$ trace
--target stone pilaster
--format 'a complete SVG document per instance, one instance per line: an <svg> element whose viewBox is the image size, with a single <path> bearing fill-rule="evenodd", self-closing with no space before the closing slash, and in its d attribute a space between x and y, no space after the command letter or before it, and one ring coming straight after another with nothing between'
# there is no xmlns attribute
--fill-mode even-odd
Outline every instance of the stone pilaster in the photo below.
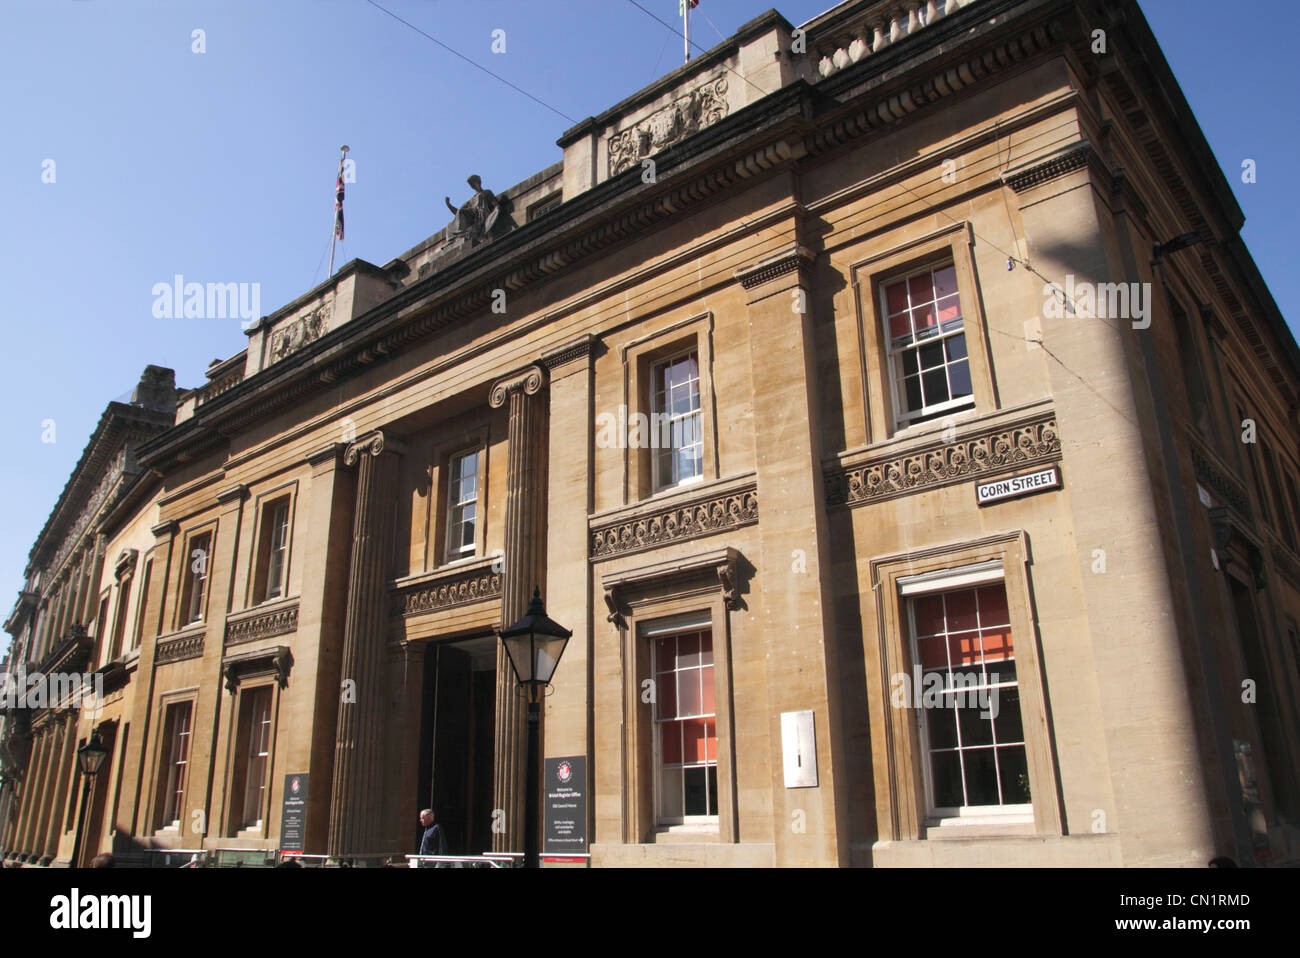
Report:
<svg viewBox="0 0 1300 958"><path fill-rule="evenodd" d="M750 613L766 651L769 740L774 744L771 779L776 865L808 866L847 861L846 792L834 610L818 416L815 338L810 307L812 253L796 244L786 251L736 272L747 294L753 382L762 384L754 394L753 418L764 430L756 445L758 499L763 503L759 568L763 577L761 602L753 602ZM786 789L780 752L782 712L810 710L814 713L818 780L816 788ZM791 574L791 555L804 554L807 576ZM807 830L796 832L788 826L797 812L803 814Z"/></svg>
<svg viewBox="0 0 1300 958"><path fill-rule="evenodd" d="M546 479L546 410L539 395L548 378L545 369L534 364L493 384L489 399L493 409L508 405L508 455L503 587L501 608L502 628L524 616L533 586L544 587L546 528L545 501ZM505 812L505 831L493 835L493 851L523 851L524 791L526 752L526 703L519 693L509 658L498 642L494 768L494 809Z"/></svg>
<svg viewBox="0 0 1300 958"><path fill-rule="evenodd" d="M381 853L382 836L391 832L391 823L382 822L383 798L375 784L382 781L381 750L385 704L387 593L390 572L397 477L397 455L404 450L379 430L348 446L344 456L345 466L359 466L342 653L341 682L352 683L341 698L337 719L331 800L331 813L327 851L337 858Z"/></svg>
<svg viewBox="0 0 1300 958"><path fill-rule="evenodd" d="M49 762L52 740L48 726L38 733L33 749L33 756L29 774L31 786L31 797L25 812L26 821L23 827L22 836L19 846L20 850L36 855L37 850L36 841L36 832L44 805L45 786L48 778Z"/></svg>

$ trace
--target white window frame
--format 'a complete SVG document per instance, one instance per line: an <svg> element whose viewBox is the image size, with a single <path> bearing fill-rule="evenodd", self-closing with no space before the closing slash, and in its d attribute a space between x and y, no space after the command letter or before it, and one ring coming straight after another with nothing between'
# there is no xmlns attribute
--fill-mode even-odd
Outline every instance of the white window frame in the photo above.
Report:
<svg viewBox="0 0 1300 958"><path fill-rule="evenodd" d="M651 476L652 494L689 485L704 480L704 426L700 352L697 343L692 345L650 365L650 406L649 429L651 436ZM695 357L696 372L693 380L688 380L687 384L694 383L695 408L691 411L677 416L671 414L668 407L671 387L661 395L659 387L659 371L691 355ZM695 475L672 480L671 475L672 464L677 462L678 447L673 446L671 440L673 425L693 417L696 424L696 441L690 445L698 449L697 461L699 470ZM665 448L670 450L670 476L666 482L662 475L661 454ZM669 438L667 447L659 443L665 432ZM660 422L664 422L665 428L660 428ZM659 417L666 417L666 422Z"/></svg>
<svg viewBox="0 0 1300 958"><path fill-rule="evenodd" d="M954 260L950 255L881 280L878 285L880 324L886 358L886 378L890 395L895 429L900 430L944 413L972 408L975 403L975 384L970 353L970 340L966 328L966 312L960 287L960 273ZM912 278L925 273L931 274L946 267L952 267L958 282L957 294L959 314L953 328L945 332L941 326L936 334L903 347L895 347L890 329L890 313L887 295L888 288L902 282L906 289ZM918 410L908 410L906 406L906 390L902 367L903 357L906 352L916 352L918 359L918 375L920 370L919 352L923 346L943 342L958 335L963 335L966 350L965 360L971 391L965 395L934 404L924 405ZM944 370L949 368L945 348Z"/></svg>
<svg viewBox="0 0 1300 958"><path fill-rule="evenodd" d="M178 829L183 808L183 797L188 769L189 749L192 741L193 723L193 702L188 700L171 704L166 708L169 734L167 768L167 782L165 787L162 820L163 828ZM177 732L176 722L183 713L186 717L186 727L184 732Z"/></svg>
<svg viewBox="0 0 1300 958"><path fill-rule="evenodd" d="M267 561L267 575L265 587L265 600L283 598L287 591L287 563L289 528L289 500L285 498L274 504L270 527L271 537Z"/></svg>
<svg viewBox="0 0 1300 958"><path fill-rule="evenodd" d="M272 715L274 707L274 695L270 685L249 689L246 694L250 695L247 752L247 763L241 817L241 831L262 830L265 812L265 799L269 776ZM253 769L260 759L262 774L255 783ZM265 713L258 713L257 706L265 698ZM249 817L254 813L258 816L255 820ZM249 805L254 802L252 812Z"/></svg>
<svg viewBox="0 0 1300 958"><path fill-rule="evenodd" d="M184 557L186 577L193 577L189 581L189 606L183 626L199 623L205 620L208 583L212 568L214 535L209 531L194 535L190 540ZM198 543L206 539L207 542L202 574L193 571L194 554Z"/></svg>
<svg viewBox="0 0 1300 958"><path fill-rule="evenodd" d="M717 827L720 821L716 802L711 814L699 815L686 815L684 806L685 768L704 767L707 784L708 769L712 767L716 782L720 774L718 756L721 749L718 730L717 704L718 700L716 660L710 660L714 684L714 712L683 716L676 713L671 721L677 721L683 718L704 718L711 714L714 731L715 753L713 760L688 766L683 762L677 764L682 771L682 816L667 816L663 808L663 761L661 721L658 712L658 695L652 707L651 722L653 774L652 779L654 817L655 827L701 826ZM710 633L711 649L716 651L716 645L713 641L713 627L709 613L689 613L645 624L640 633L643 639L650 642L649 659L652 679L657 683L660 674L657 649L659 639L706 631ZM672 673L675 683L678 670L674 667ZM702 671L702 667L688 667L692 671ZM674 703L679 701L674 687ZM717 787L720 802L721 783ZM706 783L706 803L708 791Z"/></svg>
<svg viewBox="0 0 1300 958"><path fill-rule="evenodd" d="M926 804L925 813L929 824L943 826L1006 824L1032 824L1034 820L1032 797L1030 803L954 807L937 805L935 798L927 710L914 701ZM897 580L898 595L905 603L904 614L908 633L907 640L914 668L920 668L921 659L916 622L914 600L922 596L972 589L997 582L1007 588L1001 559L958 568L902 577ZM1017 663L1016 682L999 682L994 686L978 685L969 691L988 687L1020 689L1019 658L1014 653L1011 660ZM1027 774L1030 742L1025 737L1022 742L1025 752ZM1023 705L1017 705L1021 712L1022 737L1025 723ZM1013 645L1018 640L1013 631ZM1007 594L1008 612L1011 597ZM959 737L957 749L962 750Z"/></svg>
<svg viewBox="0 0 1300 958"><path fill-rule="evenodd" d="M475 447L448 456L447 463L447 499L445 545L444 549L445 563L473 557L477 551L478 523L482 520L479 505L481 497L480 478L482 449ZM458 467L465 459L474 456L473 471L475 490L472 499L460 499L461 493L453 494L461 479L462 470ZM474 533L468 545L452 545L463 540L463 530L466 524L463 518L463 509L471 504L474 508L473 529ZM462 519L457 519L457 511L462 509Z"/></svg>

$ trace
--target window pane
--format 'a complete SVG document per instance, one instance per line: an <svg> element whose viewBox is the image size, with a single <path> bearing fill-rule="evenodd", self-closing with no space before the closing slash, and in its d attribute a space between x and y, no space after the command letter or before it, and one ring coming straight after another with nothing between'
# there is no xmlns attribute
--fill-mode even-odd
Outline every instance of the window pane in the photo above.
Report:
<svg viewBox="0 0 1300 958"><path fill-rule="evenodd" d="M681 743L682 723L678 722L666 722L661 727L662 760L666 764L680 764L682 759L682 747Z"/></svg>
<svg viewBox="0 0 1300 958"><path fill-rule="evenodd" d="M1003 797L1003 802L1007 804L1026 804L1031 802L1030 789L1027 768L1026 752L1024 746L1015 746L1007 748L999 748L997 751Z"/></svg>
<svg viewBox="0 0 1300 958"><path fill-rule="evenodd" d="M916 375L919 371L917 350L910 349L905 352L901 356L904 375L907 376Z"/></svg>
<svg viewBox="0 0 1300 958"><path fill-rule="evenodd" d="M945 700L954 700L958 703L957 712L962 747L993 744L993 724L990 719L981 718L981 708L979 703L982 693L966 689L961 696L945 696Z"/></svg>
<svg viewBox="0 0 1300 958"><path fill-rule="evenodd" d="M935 297L931 274L927 272L911 277L908 281L908 291L913 309L922 304L932 302Z"/></svg>
<svg viewBox="0 0 1300 958"><path fill-rule="evenodd" d="M974 589L946 593L944 598L948 632L976 629L977 625L976 614L976 598Z"/></svg>
<svg viewBox="0 0 1300 958"><path fill-rule="evenodd" d="M906 402L908 411L917 411L921 409L923 404L922 399L920 381L918 377L908 377L905 381Z"/></svg>
<svg viewBox="0 0 1300 958"><path fill-rule="evenodd" d="M702 701L701 712L707 715L715 714L714 672L712 666L706 666L701 671L701 679Z"/></svg>
<svg viewBox="0 0 1300 958"><path fill-rule="evenodd" d="M699 715L701 710L700 675L700 669L688 669L677 673L677 691L678 715Z"/></svg>
<svg viewBox="0 0 1300 958"><path fill-rule="evenodd" d="M925 710L926 727L929 738L929 744L931 748L954 748L958 745L957 732L957 718L955 710L950 707ZM954 701L952 697L944 696L943 701L947 706L951 706Z"/></svg>
<svg viewBox="0 0 1300 958"><path fill-rule="evenodd" d="M952 398L958 398L972 394L972 387L969 370L968 362L964 360L949 367L950 394Z"/></svg>
<svg viewBox="0 0 1300 958"><path fill-rule="evenodd" d="M931 761L934 804L939 807L960 807L964 804L959 753L955 751L932 752Z"/></svg>
<svg viewBox="0 0 1300 958"><path fill-rule="evenodd" d="M713 664L713 653L711 635L711 631L704 631L700 635L701 663L708 665Z"/></svg>
<svg viewBox="0 0 1300 958"><path fill-rule="evenodd" d="M967 803L972 806L999 805L998 780L993 748L977 748L961 751L965 773L964 777L967 793Z"/></svg>
<svg viewBox="0 0 1300 958"><path fill-rule="evenodd" d="M1024 741L1024 736L1020 708L1020 699L1018 687L1001 687L990 690L990 695L997 694L997 715L993 722L997 743L1020 743ZM990 699L990 710L992 710L992 699Z"/></svg>
<svg viewBox="0 0 1300 958"><path fill-rule="evenodd" d="M957 280L954 265L947 265L934 271L933 276L934 287L936 298L941 298L957 294Z"/></svg>
<svg viewBox="0 0 1300 958"><path fill-rule="evenodd" d="M700 664L699 653L699 633L680 635L677 640L676 667L680 669Z"/></svg>
<svg viewBox="0 0 1300 958"><path fill-rule="evenodd" d="M932 405L947 401L949 397L946 371L941 367L922 374L924 396L926 405Z"/></svg>
<svg viewBox="0 0 1300 958"><path fill-rule="evenodd" d="M707 771L708 777L708 788L709 814L716 814L718 809L717 788L717 770L716 766L710 766Z"/></svg>
<svg viewBox="0 0 1300 958"><path fill-rule="evenodd" d="M684 796L684 815L706 815L710 814L707 802L708 794L708 769L704 767L683 768Z"/></svg>
<svg viewBox="0 0 1300 958"><path fill-rule="evenodd" d="M961 334L948 337L944 341L947 352L947 357L950 362L965 358L967 354L964 334Z"/></svg>
<svg viewBox="0 0 1300 958"><path fill-rule="evenodd" d="M942 632L944 618L942 597L936 594L918 597L915 601L914 608L914 615L918 637L922 637L935 635Z"/></svg>
<svg viewBox="0 0 1300 958"><path fill-rule="evenodd" d="M682 761L686 764L702 764L707 762L706 725L706 720L698 719L683 722L683 740Z"/></svg>
<svg viewBox="0 0 1300 958"><path fill-rule="evenodd" d="M668 820L680 820L683 814L682 795L682 770L678 768L666 768L662 770L660 782L660 806L662 816Z"/></svg>
<svg viewBox="0 0 1300 958"><path fill-rule="evenodd" d="M1004 585L998 584L976 589L981 627L985 627L1009 624L1009 615Z"/></svg>
<svg viewBox="0 0 1300 958"><path fill-rule="evenodd" d="M942 342L932 342L919 348L920 366L927 370L944 365L944 346Z"/></svg>
<svg viewBox="0 0 1300 958"><path fill-rule="evenodd" d="M907 287L905 282L901 281L886 285L885 290L886 304L888 312L891 316L901 313L905 314L908 307ZM906 325L906 315L904 315L904 322Z"/></svg>

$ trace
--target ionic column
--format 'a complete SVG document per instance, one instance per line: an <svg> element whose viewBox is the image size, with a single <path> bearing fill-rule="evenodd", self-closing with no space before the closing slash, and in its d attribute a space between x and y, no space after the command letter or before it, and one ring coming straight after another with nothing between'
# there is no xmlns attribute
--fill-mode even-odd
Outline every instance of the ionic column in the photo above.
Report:
<svg viewBox="0 0 1300 958"><path fill-rule="evenodd" d="M33 749L33 759L29 771L32 787L31 799L27 808L20 849L34 857L37 851L35 840L36 828L44 806L45 783L48 777L48 771L51 737L48 726L39 733L39 738Z"/></svg>
<svg viewBox="0 0 1300 958"><path fill-rule="evenodd" d="M493 409L508 404L508 451L504 562L501 608L502 628L512 624L525 614L533 586L544 587L546 527L545 502L546 476L546 410L539 395L546 381L546 371L535 364L495 383L488 399ZM526 752L526 703L519 694L513 670L503 647L498 643L496 673L496 704L494 770L494 808L505 812L505 832L493 834L493 851L522 851L525 799L524 791Z"/></svg>
<svg viewBox="0 0 1300 958"><path fill-rule="evenodd" d="M401 445L377 431L348 446L343 457L346 466L358 465L358 473L341 666L341 681L354 683L340 702L337 723L327 853L338 858L379 853L382 839L391 829L391 823L383 821L382 770L380 743L385 702L387 595L393 540L394 509L397 483L397 455L404 451Z"/></svg>
<svg viewBox="0 0 1300 958"><path fill-rule="evenodd" d="M63 743L66 727L64 722L52 718L47 728L47 736L49 743L44 763L45 767L45 779L39 812L35 818L35 827L31 841L33 856L44 857L48 827L54 811L55 797L58 792L58 777L61 770Z"/></svg>

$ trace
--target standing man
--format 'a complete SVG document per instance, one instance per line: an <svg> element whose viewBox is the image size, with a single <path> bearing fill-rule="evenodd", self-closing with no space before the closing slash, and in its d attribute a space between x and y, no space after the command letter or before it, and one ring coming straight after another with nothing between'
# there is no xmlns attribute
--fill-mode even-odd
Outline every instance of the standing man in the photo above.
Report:
<svg viewBox="0 0 1300 958"><path fill-rule="evenodd" d="M447 847L445 835L440 825L434 823L434 812L430 809L424 809L419 814L419 821L424 830L418 853L422 855L447 855ZM421 863L422 867L429 863Z"/></svg>

